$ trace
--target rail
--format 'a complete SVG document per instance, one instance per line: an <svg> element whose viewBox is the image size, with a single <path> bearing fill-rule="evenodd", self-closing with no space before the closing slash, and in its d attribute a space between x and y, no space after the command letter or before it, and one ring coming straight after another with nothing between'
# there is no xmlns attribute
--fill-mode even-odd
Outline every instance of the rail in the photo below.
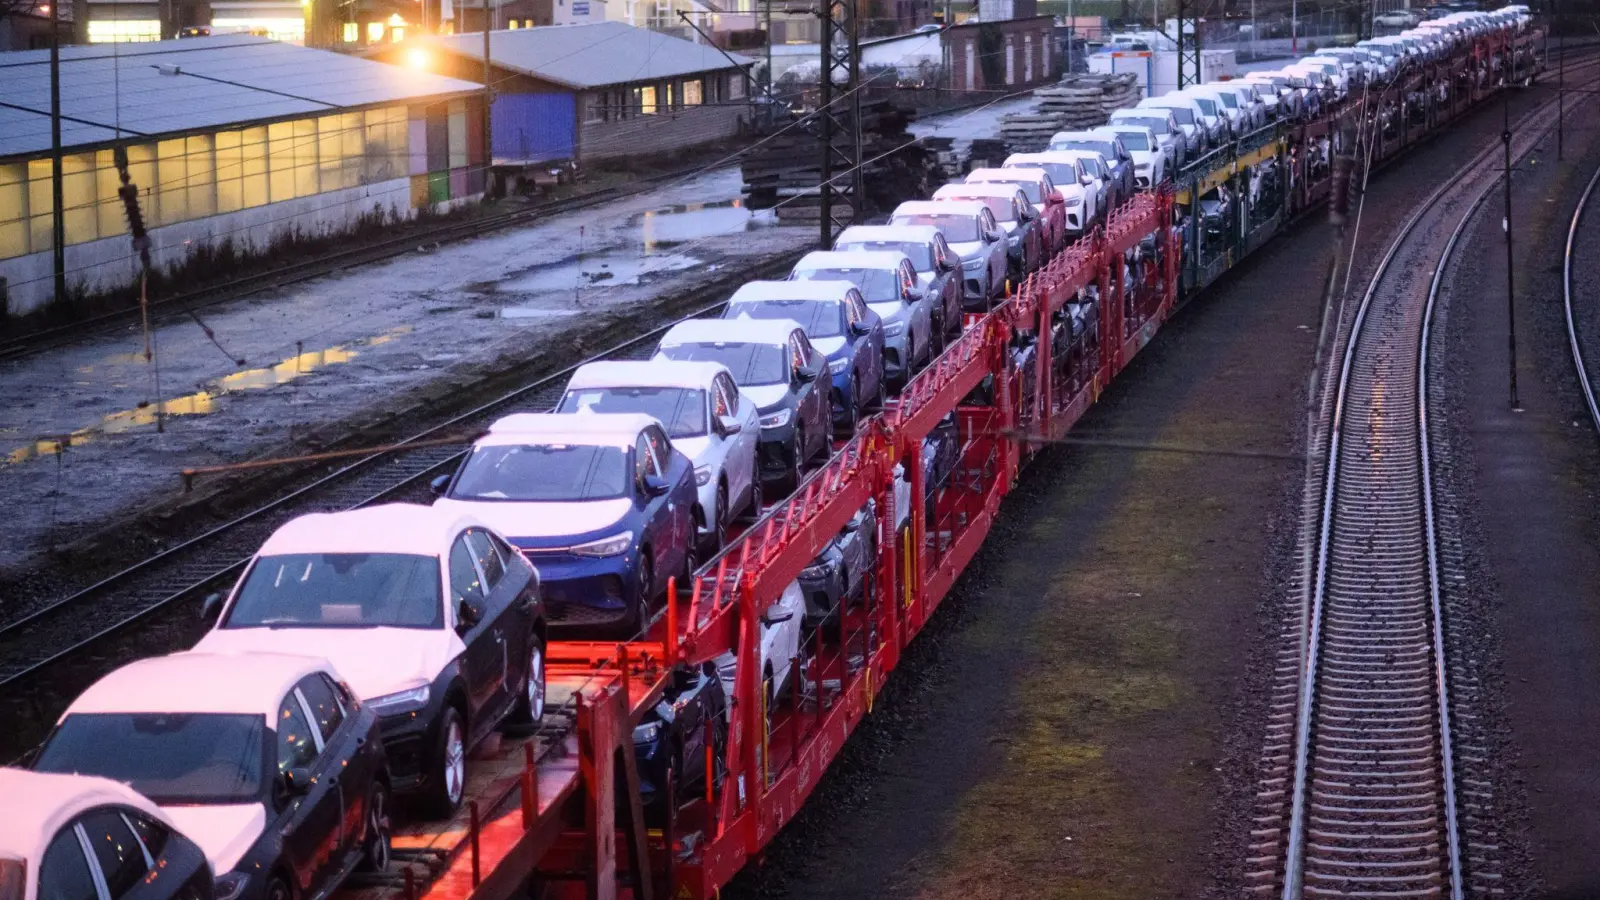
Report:
<svg viewBox="0 0 1600 900"><path fill-rule="evenodd" d="M1595 429L1600 432L1600 408L1590 377L1576 320L1573 284L1574 252L1578 231L1589 201L1600 179L1600 168L1593 174L1579 199L1571 219L1564 250L1563 279L1563 293L1564 315L1570 349L1581 391Z"/></svg>

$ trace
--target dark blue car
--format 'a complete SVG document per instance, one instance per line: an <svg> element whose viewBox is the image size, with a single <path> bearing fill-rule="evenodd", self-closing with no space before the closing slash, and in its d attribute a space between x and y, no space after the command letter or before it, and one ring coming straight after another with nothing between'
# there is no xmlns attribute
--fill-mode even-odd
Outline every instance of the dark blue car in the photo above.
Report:
<svg viewBox="0 0 1600 900"><path fill-rule="evenodd" d="M803 328L812 346L826 356L833 384L832 399L835 425L850 428L864 415L880 410L888 395L884 359L885 328L879 316L870 310L857 287L849 281L759 281L747 283L732 295L722 318L791 319Z"/></svg>
<svg viewBox="0 0 1600 900"><path fill-rule="evenodd" d="M539 572L551 631L575 639L634 636L647 624L672 575L683 583L696 567L695 540L697 523L702 519L691 461L674 448L658 420L642 414L540 414L513 414L494 423L453 476L437 485L443 496L435 505L456 505L469 510L501 534L530 560Z"/></svg>

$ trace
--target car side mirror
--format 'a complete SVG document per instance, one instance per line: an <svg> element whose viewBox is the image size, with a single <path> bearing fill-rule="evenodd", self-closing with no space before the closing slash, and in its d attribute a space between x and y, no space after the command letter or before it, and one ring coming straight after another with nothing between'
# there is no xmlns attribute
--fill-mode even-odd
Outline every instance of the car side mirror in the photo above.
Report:
<svg viewBox="0 0 1600 900"><path fill-rule="evenodd" d="M460 634L464 634L469 631L479 623L481 619L480 611L463 597L458 604L456 614L456 631Z"/></svg>
<svg viewBox="0 0 1600 900"><path fill-rule="evenodd" d="M1086 186L1093 184L1093 176L1086 174L1081 176L1079 180L1081 185Z"/></svg>
<svg viewBox="0 0 1600 900"><path fill-rule="evenodd" d="M781 612L776 614L770 613L762 616L762 624L769 627L775 625L788 622L792 620L794 616L794 612Z"/></svg>
<svg viewBox="0 0 1600 900"><path fill-rule="evenodd" d="M670 489L670 485L663 476L655 475L645 475L643 483L644 489L646 494L651 497L658 497L666 495Z"/></svg>
<svg viewBox="0 0 1600 900"><path fill-rule="evenodd" d="M858 531L861 523L855 519L851 519L844 524L841 529L841 534L852 534Z"/></svg>
<svg viewBox="0 0 1600 900"><path fill-rule="evenodd" d="M312 779L308 769L301 767L294 767L285 771L281 776L283 793L287 797L291 798L303 796L309 793L312 785Z"/></svg>
<svg viewBox="0 0 1600 900"><path fill-rule="evenodd" d="M869 323L863 320L852 323L850 329L853 335L858 336L864 336L870 333L871 329Z"/></svg>
<svg viewBox="0 0 1600 900"><path fill-rule="evenodd" d="M208 623L215 621L220 614L224 598L221 593L214 592L207 595L204 599L201 612L201 620Z"/></svg>
<svg viewBox="0 0 1600 900"><path fill-rule="evenodd" d="M723 436L729 437L742 433L742 424L740 420L731 416L720 416L718 422Z"/></svg>
<svg viewBox="0 0 1600 900"><path fill-rule="evenodd" d="M435 495L443 496L448 488L452 476L448 474L443 474L436 477L430 481L430 488Z"/></svg>

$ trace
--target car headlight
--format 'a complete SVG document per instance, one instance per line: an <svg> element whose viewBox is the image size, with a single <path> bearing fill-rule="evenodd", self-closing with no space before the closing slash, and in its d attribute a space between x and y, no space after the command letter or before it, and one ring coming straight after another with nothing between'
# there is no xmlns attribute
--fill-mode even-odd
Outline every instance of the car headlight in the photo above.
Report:
<svg viewBox="0 0 1600 900"><path fill-rule="evenodd" d="M604 557L620 554L628 550L634 538L631 532L623 532L571 547L570 552L577 555L592 557Z"/></svg>
<svg viewBox="0 0 1600 900"><path fill-rule="evenodd" d="M1065 205L1068 207L1074 208L1082 206L1083 202L1083 198L1080 196L1065 197Z"/></svg>
<svg viewBox="0 0 1600 900"><path fill-rule="evenodd" d="M701 466L694 470L696 486L705 486L711 480L712 474L711 470L709 466Z"/></svg>
<svg viewBox="0 0 1600 900"><path fill-rule="evenodd" d="M1136 164L1136 171L1143 171L1148 172L1152 168L1152 164L1148 162Z"/></svg>
<svg viewBox="0 0 1600 900"><path fill-rule="evenodd" d="M657 740L660 734L662 722L658 721L652 721L637 725L633 731L632 739L635 744L651 743Z"/></svg>
<svg viewBox="0 0 1600 900"><path fill-rule="evenodd" d="M886 322L884 326L884 331L886 336L895 336L900 334L904 329L906 323L899 321Z"/></svg>
<svg viewBox="0 0 1600 900"><path fill-rule="evenodd" d="M249 881L249 874L237 872L229 872L214 879L214 900L235 900L243 891Z"/></svg>
<svg viewBox="0 0 1600 900"><path fill-rule="evenodd" d="M987 261L979 257L974 259L963 261L963 269L967 271L979 271L983 269Z"/></svg>
<svg viewBox="0 0 1600 900"><path fill-rule="evenodd" d="M428 685L413 688L376 697L367 702L378 716L394 715L417 711L427 706L431 693Z"/></svg>
<svg viewBox="0 0 1600 900"><path fill-rule="evenodd" d="M850 366L850 359L847 357L829 361L829 371L831 375L837 375L843 373Z"/></svg>
<svg viewBox="0 0 1600 900"><path fill-rule="evenodd" d="M790 421L792 414L790 409L785 408L766 415L761 416L759 425L763 428L776 428L784 426Z"/></svg>

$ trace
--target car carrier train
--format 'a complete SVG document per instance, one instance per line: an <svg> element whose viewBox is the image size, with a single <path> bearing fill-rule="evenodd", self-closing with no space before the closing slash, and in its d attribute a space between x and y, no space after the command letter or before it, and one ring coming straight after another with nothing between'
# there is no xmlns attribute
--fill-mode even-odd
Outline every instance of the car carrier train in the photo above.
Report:
<svg viewBox="0 0 1600 900"><path fill-rule="evenodd" d="M1071 428L1172 313L1298 217L1329 200L1341 209L1358 174L1398 154L1497 92L1538 77L1540 33L1517 6L1492 14L1463 14L1357 53L1353 70L1319 57L1256 80L1279 113L1272 121L1228 102L1258 92L1203 88L1152 113L1194 131L1195 147L1156 178L1157 138L1122 172L1074 143L991 171L810 258L790 282L749 286L729 302L725 323L673 328L652 362L601 363L576 375L557 413L513 414L481 436L434 506L381 507L288 524L268 542L227 600L207 604L219 622L197 650L115 671L72 706L35 760L38 768L114 779L2 773L16 815L0 831L0 898L35 900L44 880L79 867L99 900L139 887L140 900L308 900L336 893L346 898L713 897L794 817L985 540L1022 468ZM202 740L160 749L196 723L251 750L224 803L206 792ZM129 832L114 870L84 823ZM161 801L182 788L218 809L171 815ZM674 397L671 416L638 414L639 397ZM391 814L390 792L415 793L413 808ZM193 757L195 772L146 772ZM116 782L166 788L142 798ZM1206 149L1202 126L1225 136ZM213 878L196 875L202 850Z"/></svg>

